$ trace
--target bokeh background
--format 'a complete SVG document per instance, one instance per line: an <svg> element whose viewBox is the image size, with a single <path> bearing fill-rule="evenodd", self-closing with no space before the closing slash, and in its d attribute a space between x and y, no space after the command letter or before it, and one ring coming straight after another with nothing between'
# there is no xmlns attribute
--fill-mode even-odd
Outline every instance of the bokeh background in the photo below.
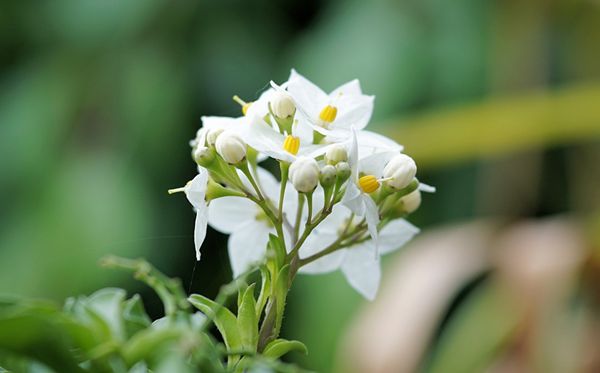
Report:
<svg viewBox="0 0 600 373"><path fill-rule="evenodd" d="M548 371L600 371L600 171L600 2L596 0L476 1L413 0L249 1L51 0L4 2L0 6L0 293L62 300L70 294L89 293L102 286L119 286L142 294L150 314L160 315L159 301L125 274L99 268L97 260L106 254L145 258L170 275L180 277L193 291L212 296L230 277L225 236L210 230L194 278L193 213L183 195L169 196L165 190L185 184L195 173L188 143L200 125L200 115L240 115L240 107L230 99L234 93L250 101L258 96L269 80L284 81L292 66L327 90L353 78L360 78L364 91L377 95L372 129L394 136L418 162L420 179L439 188L410 220L424 229L421 239L385 260L385 283L379 301L368 305L345 282L341 274L299 278L292 291L283 334L306 342L310 355L290 357L306 368L322 371Z"/></svg>

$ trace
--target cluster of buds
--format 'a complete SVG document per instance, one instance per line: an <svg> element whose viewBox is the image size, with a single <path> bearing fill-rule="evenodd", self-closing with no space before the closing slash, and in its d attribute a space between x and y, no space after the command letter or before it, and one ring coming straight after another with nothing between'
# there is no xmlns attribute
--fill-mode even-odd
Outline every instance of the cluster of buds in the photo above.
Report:
<svg viewBox="0 0 600 373"><path fill-rule="evenodd" d="M364 95L357 80L350 81L328 94L293 70L289 80L281 85L273 83L255 102L246 102L234 95L235 100L242 106L242 115L236 118L218 117L202 117L203 124L192 143L192 155L200 174L184 188L177 189L185 192L197 212L195 240L198 259L207 224L230 235L228 246L234 277L267 259L267 244L271 235L278 237L288 259L293 260L299 273L320 273L341 269L352 285L367 298L372 298L377 290L379 271L379 255L398 248L419 231L404 219L421 205L421 192L434 190L416 180L417 167L413 159L402 152L402 146L390 139L366 130L373 108L374 96ZM273 159L279 167L278 178L260 165L267 159ZM372 267L373 274L357 273L367 265ZM367 258L363 252L372 252Z"/></svg>

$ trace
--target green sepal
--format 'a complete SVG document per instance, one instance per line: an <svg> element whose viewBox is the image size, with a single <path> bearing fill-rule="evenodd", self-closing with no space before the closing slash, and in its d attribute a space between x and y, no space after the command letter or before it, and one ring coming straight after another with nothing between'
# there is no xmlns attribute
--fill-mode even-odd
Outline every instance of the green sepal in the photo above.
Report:
<svg viewBox="0 0 600 373"><path fill-rule="evenodd" d="M245 197L245 194L227 187L225 187L215 181L211 178L208 179L208 183L205 197L207 201L210 201L218 198L231 196L240 197Z"/></svg>
<svg viewBox="0 0 600 373"><path fill-rule="evenodd" d="M256 316L256 302L254 296L255 283L246 288L246 290L243 295L238 311L237 322L241 340L242 348L251 351L256 351L257 341L258 343L258 320Z"/></svg>
<svg viewBox="0 0 600 373"><path fill-rule="evenodd" d="M306 355L308 352L307 348L302 342L294 340L277 339L270 342L265 348L262 355L268 358L277 359L291 351L299 351Z"/></svg>

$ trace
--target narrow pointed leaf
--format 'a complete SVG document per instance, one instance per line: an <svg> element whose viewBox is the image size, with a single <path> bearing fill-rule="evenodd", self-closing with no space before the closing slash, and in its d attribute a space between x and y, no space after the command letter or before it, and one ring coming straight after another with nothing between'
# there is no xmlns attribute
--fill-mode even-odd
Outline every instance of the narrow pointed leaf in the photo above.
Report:
<svg viewBox="0 0 600 373"><path fill-rule="evenodd" d="M197 308L213 321L223 338L228 349L236 349L241 348L241 340L235 315L229 310L223 306L201 295L195 294L188 298L189 302L195 307Z"/></svg>
<svg viewBox="0 0 600 373"><path fill-rule="evenodd" d="M306 346L301 342L293 340L277 339L268 344L265 349L263 353L264 356L270 358L277 359L282 356L293 350L299 351L306 355L308 352Z"/></svg>
<svg viewBox="0 0 600 373"><path fill-rule="evenodd" d="M243 348L254 351L255 352L258 340L258 321L256 315L256 303L254 297L255 284L253 284L247 288L243 295L241 303L238 312L238 318L237 322Z"/></svg>

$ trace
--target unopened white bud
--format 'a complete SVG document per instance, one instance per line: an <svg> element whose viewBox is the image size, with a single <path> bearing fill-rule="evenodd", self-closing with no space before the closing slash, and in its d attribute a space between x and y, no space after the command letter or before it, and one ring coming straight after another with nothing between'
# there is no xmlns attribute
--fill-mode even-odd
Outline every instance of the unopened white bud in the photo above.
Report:
<svg viewBox="0 0 600 373"><path fill-rule="evenodd" d="M276 117L283 119L293 116L295 112L296 108L293 100L291 96L287 93L283 91L277 90L273 93L273 97L270 102L271 110Z"/></svg>
<svg viewBox="0 0 600 373"><path fill-rule="evenodd" d="M218 136L216 140L215 145L217 152L226 162L230 164L234 164L238 163L244 159L246 155L246 144L238 135L231 131L224 131Z"/></svg>
<svg viewBox="0 0 600 373"><path fill-rule="evenodd" d="M289 169L289 178L297 191L305 193L312 192L316 187L319 182L319 166L315 159L307 157L298 157L291 165Z"/></svg>
<svg viewBox="0 0 600 373"><path fill-rule="evenodd" d="M391 159L384 168L383 173L383 178L390 179L385 182L390 186L396 189L401 189L407 186L412 181L416 174L417 168L413 159L405 154L398 154Z"/></svg>
<svg viewBox="0 0 600 373"><path fill-rule="evenodd" d="M209 130L206 136L206 140L208 145L210 146L215 145L217 139L220 134L224 132L224 129L220 128L216 128Z"/></svg>
<svg viewBox="0 0 600 373"><path fill-rule="evenodd" d="M335 165L341 162L347 162L348 156L346 149L342 145L338 144L334 144L328 148L325 154L325 158L328 164Z"/></svg>
<svg viewBox="0 0 600 373"><path fill-rule="evenodd" d="M332 165L326 165L321 169L320 174L320 180L321 184L323 187L327 187L331 186L335 183L336 179L336 175L337 173L336 168Z"/></svg>
<svg viewBox="0 0 600 373"><path fill-rule="evenodd" d="M421 193L419 189L415 189L414 191L401 198L400 201L402 210L407 213L411 213L418 209L421 203Z"/></svg>

